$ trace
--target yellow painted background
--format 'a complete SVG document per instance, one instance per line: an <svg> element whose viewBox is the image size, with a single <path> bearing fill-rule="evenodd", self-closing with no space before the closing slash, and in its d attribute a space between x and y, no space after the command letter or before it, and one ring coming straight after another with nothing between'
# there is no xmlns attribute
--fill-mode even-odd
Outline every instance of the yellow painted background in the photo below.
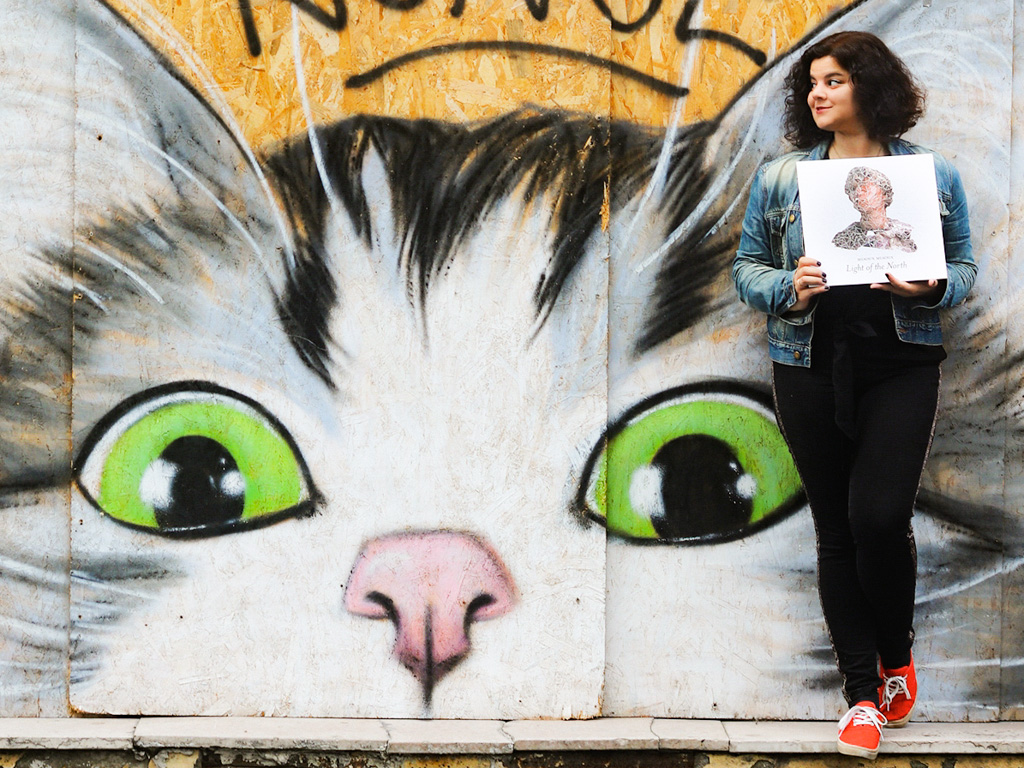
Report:
<svg viewBox="0 0 1024 768"><path fill-rule="evenodd" d="M406 65L364 88L345 88L345 80L404 53L452 42L499 40L556 45L614 60L667 81L683 85L689 68L691 92L683 107L687 121L713 116L759 68L745 54L723 43L704 41L680 44L673 33L685 0L667 0L647 25L631 33L615 32L591 0L551 0L547 19L536 21L523 0L468 0L460 19L450 16L451 0L427 0L407 11L387 9L374 0L349 0L347 26L339 32L325 28L285 0L251 0L263 51L256 59L249 55L237 0L151 0L160 26L167 20L187 48L192 49L223 92L249 141L258 145L302 130L305 121L296 70L294 41L297 36L305 82L314 119L322 122L355 113L380 113L399 117L468 120L492 116L524 104L593 112L654 125L667 123L676 100L595 66L539 54L511 55L501 52L465 52L426 59ZM769 55L782 51L849 0L705 0L691 26L731 33ZM646 0L609 0L616 19L638 19L650 5ZM115 5L137 23L143 7L135 0L116 0ZM168 39L158 40L150 28L154 44L180 62ZM328 0L317 0L320 7L331 10ZM293 32L293 18L298 19L298 33Z"/></svg>

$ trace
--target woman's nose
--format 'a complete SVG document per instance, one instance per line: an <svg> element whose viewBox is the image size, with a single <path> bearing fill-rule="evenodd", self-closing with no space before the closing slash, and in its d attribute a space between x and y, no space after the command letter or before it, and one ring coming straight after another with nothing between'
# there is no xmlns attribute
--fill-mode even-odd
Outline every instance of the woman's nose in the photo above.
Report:
<svg viewBox="0 0 1024 768"><path fill-rule="evenodd" d="M423 687L425 701L429 704L434 684L468 654L470 649L469 628L473 622L499 617L512 609L518 599L514 582L497 553L477 537L462 533L432 531L382 537L367 543L358 555L344 594L345 607L351 613L369 618L390 619L395 626L396 636L393 652L400 662L413 673Z"/></svg>

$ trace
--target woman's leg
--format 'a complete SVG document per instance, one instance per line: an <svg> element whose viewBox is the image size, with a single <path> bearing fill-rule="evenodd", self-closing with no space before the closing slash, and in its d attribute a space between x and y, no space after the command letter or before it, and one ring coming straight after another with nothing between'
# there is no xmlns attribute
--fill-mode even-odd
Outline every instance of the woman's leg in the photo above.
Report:
<svg viewBox="0 0 1024 768"><path fill-rule="evenodd" d="M877 703L879 684L875 612L861 585L856 545L849 521L850 473L854 444L835 424L835 398L830 372L825 375L803 368L774 365L774 386L777 410L782 428L802 479L814 519L818 546L818 570L819 592L826 623L844 682L844 693L850 703L868 700Z"/></svg>
<svg viewBox="0 0 1024 768"><path fill-rule="evenodd" d="M911 522L917 492L933 429L938 395L939 369L937 365L907 368L869 384L859 392L857 418L858 438L851 469L849 513L851 530L856 544L859 581L872 608L877 633L876 642L883 666L890 669L906 666L910 662L916 578L916 553Z"/></svg>

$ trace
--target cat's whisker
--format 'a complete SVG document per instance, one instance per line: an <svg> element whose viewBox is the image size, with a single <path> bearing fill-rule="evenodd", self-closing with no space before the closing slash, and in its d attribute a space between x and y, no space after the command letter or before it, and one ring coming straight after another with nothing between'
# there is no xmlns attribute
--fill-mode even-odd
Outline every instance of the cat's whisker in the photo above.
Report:
<svg viewBox="0 0 1024 768"><path fill-rule="evenodd" d="M66 628L62 627L45 626L29 621L8 616L0 615L0 635L9 638L15 636L28 640L40 648L61 650L65 647L67 640Z"/></svg>
<svg viewBox="0 0 1024 768"><path fill-rule="evenodd" d="M737 187L734 177L741 162L745 160L767 105L767 95L761 91L751 116L748 129L744 133L740 146L732 153L729 163L720 173L716 173L712 185L704 191L698 204L690 213L666 238L662 246L636 266L635 270L638 274L654 264L659 264L685 234L693 228L708 212L714 205L718 204L728 190L732 190L732 200L727 210L732 212L741 202L745 202L745 193L749 183L749 179ZM708 229L708 235L712 234L721 224L727 214L723 214L712 228Z"/></svg>
<svg viewBox="0 0 1024 768"><path fill-rule="evenodd" d="M790 674L794 675L827 673L831 674L835 674L835 663L832 659L826 660L811 659L811 660L803 660L800 664L782 665L777 665L773 668L773 672L783 676Z"/></svg>
<svg viewBox="0 0 1024 768"><path fill-rule="evenodd" d="M271 213L278 231L285 256L290 265L294 265L294 251L282 213L276 202L265 173L257 160L241 127L214 76L183 38L169 25L164 17L158 14L150 3L133 0L124 0L132 9L133 14L141 21L149 34L178 56L201 87L204 94L214 108L216 115L228 129L237 147L245 157L248 170L256 176L263 193L265 207Z"/></svg>
<svg viewBox="0 0 1024 768"><path fill-rule="evenodd" d="M85 286L78 282L73 283L74 290L90 300L96 307L104 313L108 313L107 307L100 296Z"/></svg>
<svg viewBox="0 0 1024 768"><path fill-rule="evenodd" d="M933 669L951 669L974 668L1017 666L1021 665L1021 660L1017 658L1017 664L1010 663L1014 660L1008 661L1000 658L980 659L955 658L953 659L937 659L928 661L927 667Z"/></svg>
<svg viewBox="0 0 1024 768"><path fill-rule="evenodd" d="M37 683L33 677L33 682L20 684L9 684L5 682L3 693L5 698L16 700L24 699L28 701L38 699L41 694L53 691L59 691L63 689L63 682L53 682L50 678L43 678Z"/></svg>
<svg viewBox="0 0 1024 768"><path fill-rule="evenodd" d="M0 660L0 670L19 672L51 672L60 669L65 663L62 657L51 663L41 662L29 662L6 660Z"/></svg>
<svg viewBox="0 0 1024 768"><path fill-rule="evenodd" d="M6 583L10 578L36 585L56 590L65 590L68 582L66 575L44 565L38 565L6 556L0 554L0 576Z"/></svg>
<svg viewBox="0 0 1024 768"><path fill-rule="evenodd" d="M172 155L145 136L135 131L121 127L124 135L150 150L161 160L172 166L175 170L191 181L202 194L209 199L239 234L265 267L267 263L263 251L241 221L221 200L217 193ZM94 113L85 113L93 119L92 128L101 130L107 126L105 116ZM166 169L159 166L153 158L146 158L147 164L160 174L166 174Z"/></svg>
<svg viewBox="0 0 1024 768"><path fill-rule="evenodd" d="M301 52L301 43L299 35L298 7L292 3L291 10L293 59L295 64L296 84L301 97L303 112L306 122L307 133L319 179L328 199L329 205L335 221L343 221L343 209L326 170L321 139L316 127L309 98Z"/></svg>
<svg viewBox="0 0 1024 768"><path fill-rule="evenodd" d="M165 304L164 300L158 292L136 272L130 268L121 261L103 251L88 243L83 243L82 247L91 254L123 273L134 283L161 304Z"/></svg>
<svg viewBox="0 0 1024 768"><path fill-rule="evenodd" d="M121 583L101 580L94 577L72 572L72 584L83 592L87 592L91 597L75 598L76 606L80 604L88 604L90 599L99 605L101 601L96 598L115 596L125 598L131 598L138 601L144 601L152 599L153 595L159 588L159 583L152 584L153 593L136 588L132 588L125 586Z"/></svg>
<svg viewBox="0 0 1024 768"><path fill-rule="evenodd" d="M117 617L109 611L90 619L77 618L72 621L73 637L78 642L82 642L87 634L91 638L116 635L117 631L113 623Z"/></svg>
<svg viewBox="0 0 1024 768"><path fill-rule="evenodd" d="M916 605L924 605L934 601L951 597L966 591L989 580L997 577L1024 564L1024 557L1020 557L1011 560L989 569L975 574L971 577L960 580L944 588L931 591L918 596L916 601Z"/></svg>

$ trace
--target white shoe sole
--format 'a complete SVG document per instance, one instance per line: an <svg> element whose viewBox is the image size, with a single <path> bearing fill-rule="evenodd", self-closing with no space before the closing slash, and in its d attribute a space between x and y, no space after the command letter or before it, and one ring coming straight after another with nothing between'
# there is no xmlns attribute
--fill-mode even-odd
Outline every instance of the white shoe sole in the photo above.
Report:
<svg viewBox="0 0 1024 768"><path fill-rule="evenodd" d="M850 756L854 756L873 760L877 758L878 749L872 750L863 747L859 747L845 743L841 741L837 741L837 748L839 753Z"/></svg>
<svg viewBox="0 0 1024 768"><path fill-rule="evenodd" d="M906 726L909 722L911 718L912 711L903 718L897 721L888 721L885 727L892 728L901 728Z"/></svg>

